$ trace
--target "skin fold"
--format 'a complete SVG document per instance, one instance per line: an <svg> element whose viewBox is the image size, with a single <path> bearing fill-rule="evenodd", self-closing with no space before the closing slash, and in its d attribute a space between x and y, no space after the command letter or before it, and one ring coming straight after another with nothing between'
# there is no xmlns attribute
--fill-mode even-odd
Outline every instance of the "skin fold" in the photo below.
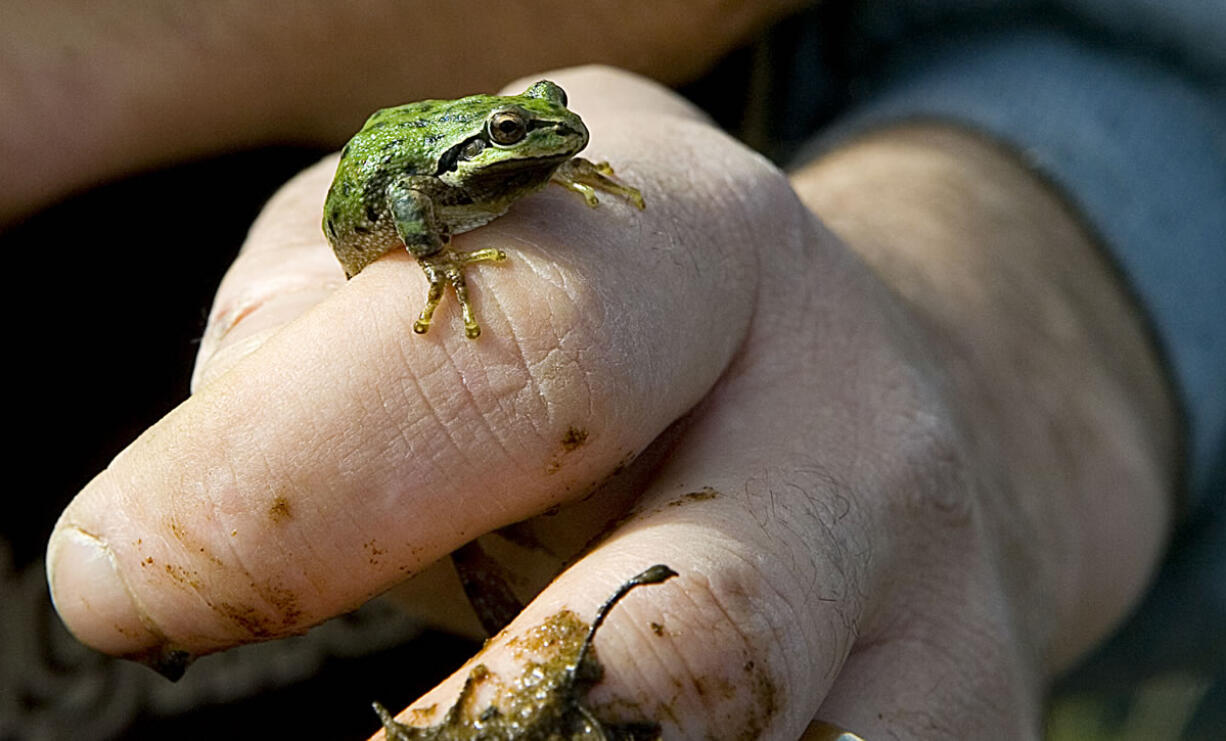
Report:
<svg viewBox="0 0 1226 741"><path fill-rule="evenodd" d="M507 248L509 261L472 282L486 334L465 341L454 302L442 304L426 339L410 329L425 283L408 254L389 254L346 283L317 225L334 158L295 177L268 205L219 290L197 363L193 396L135 441L67 508L49 545L48 570L55 602L71 631L98 650L147 659L170 647L196 655L304 630L420 572L472 538L523 519L555 566L577 557L479 657L497 675L522 662L507 642L565 607L587 618L628 576L664 562L681 576L631 595L609 617L596 641L606 678L588 696L595 712L659 720L667 738L800 738L814 717L843 725L868 738L1037 738L1045 682L1096 643L1138 597L1158 559L1172 513L1174 408L1140 322L1088 234L1054 193L996 145L943 125L910 125L857 140L788 176L719 131L670 91L622 71L583 68L551 73L593 133L587 156L608 160L651 204L645 212L611 201L594 210L556 188L526 198L495 223L456 238L462 249ZM414 705L438 707L413 722L435 722L461 688L466 667Z"/></svg>

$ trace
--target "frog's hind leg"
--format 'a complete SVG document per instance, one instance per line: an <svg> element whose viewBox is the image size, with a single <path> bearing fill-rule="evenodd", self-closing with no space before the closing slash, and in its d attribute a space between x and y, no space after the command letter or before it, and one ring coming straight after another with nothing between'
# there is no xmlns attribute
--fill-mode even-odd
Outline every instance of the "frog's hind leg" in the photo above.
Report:
<svg viewBox="0 0 1226 741"><path fill-rule="evenodd" d="M600 203L595 191L603 191L625 199L642 211L645 207L645 202L641 193L638 189L621 184L611 178L614 174L613 168L606 162L595 163L580 157L575 157L563 163L552 175L551 182L582 195L590 207L596 207Z"/></svg>

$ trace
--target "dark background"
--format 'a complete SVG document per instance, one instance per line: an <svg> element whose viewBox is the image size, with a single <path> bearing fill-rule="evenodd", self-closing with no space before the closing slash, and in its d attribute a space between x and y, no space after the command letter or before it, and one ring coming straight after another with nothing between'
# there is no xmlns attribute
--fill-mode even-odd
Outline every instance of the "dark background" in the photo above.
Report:
<svg viewBox="0 0 1226 741"><path fill-rule="evenodd" d="M375 699L397 711L456 669L479 646L448 635L422 632L387 603L374 604L304 636L203 658L174 686L144 667L103 656L81 646L64 630L48 599L43 568L45 544L57 518L70 499L124 447L188 396L191 372L213 294L264 203L290 177L328 153L322 149L285 146L226 154L96 185L0 230L0 249L16 264L8 284L7 359L13 373L5 416L10 432L10 482L0 523L0 741L59 739L245 738L265 733L291 738L364 739L380 725L369 705ZM745 106L746 99L765 100L752 71L764 61L760 52L747 49L729 56L713 74L682 91L729 129L746 131L762 121L761 107Z"/></svg>
<svg viewBox="0 0 1226 741"><path fill-rule="evenodd" d="M0 738L221 738L267 730L292 738L364 738L379 726L369 704L374 698L399 709L448 674L476 649L469 642L434 634L386 647L417 632L409 623L397 626L386 605L369 616L352 616L344 645L253 652L228 689L208 689L209 682L226 684L225 671L203 659L176 688L142 667L103 657L76 646L51 611L42 576L43 548L57 517L72 496L136 436L187 397L190 374L212 295L263 203L284 181L325 153L313 149L277 148L224 156L102 184L32 216L0 233L0 248L21 266L8 280L7 362L11 370L8 405L10 480L0 523L0 567L6 544L12 562L0 572L5 675L0 688L8 697L0 708ZM287 663L286 669L268 669L268 661ZM209 675L192 688L193 673ZM360 644L373 635L368 651Z"/></svg>
<svg viewBox="0 0 1226 741"><path fill-rule="evenodd" d="M92 187L0 231L0 249L10 262L4 329L11 380L5 406L10 472L0 521L0 741L59 739L247 738L267 733L286 738L364 739L379 726L369 704L376 699L394 710L404 707L474 654L477 645L445 635L421 632L390 605L379 601L302 636L203 658L174 686L144 667L96 654L68 636L48 600L42 564L46 540L63 506L123 447L188 396L189 378L213 293L265 201L283 182L327 153L317 148L275 147L190 162ZM682 91L747 143L780 160L845 102L837 80L810 71L802 76L779 52L816 60L827 46L801 28L838 29L838 23L781 24L754 46L733 54L708 76ZM1153 713L1132 724L1139 703L1161 714L1188 715L1199 703L1202 720L1185 738L1220 738L1226 684L1180 674L1162 684L1089 693L1069 683L1048 716L1051 739L1119 737L1139 728L1180 728L1179 716L1155 725ZM1104 673L1098 670L1088 685L1103 685ZM825 68L839 70L837 60L825 59Z"/></svg>

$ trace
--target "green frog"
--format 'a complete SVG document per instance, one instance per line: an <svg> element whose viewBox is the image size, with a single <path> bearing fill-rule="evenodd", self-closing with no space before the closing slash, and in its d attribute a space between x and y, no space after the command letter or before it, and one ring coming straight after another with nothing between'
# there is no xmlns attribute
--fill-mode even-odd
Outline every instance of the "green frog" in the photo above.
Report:
<svg viewBox="0 0 1226 741"><path fill-rule="evenodd" d="M631 591L640 586L663 583L679 574L665 564L656 564L626 581L599 607L590 626L585 625L572 611L564 610L554 614L543 623L508 643L512 650L539 654L526 663L519 678L498 679L481 663L471 670L457 698L440 723L425 728L399 723L381 704L373 705L383 724L386 739L395 741L658 741L662 730L656 722L604 723L585 705L586 694L602 679L604 670L595 654L594 637L615 605ZM478 685L488 685L486 705L479 711L475 706Z"/></svg>
<svg viewBox="0 0 1226 741"><path fill-rule="evenodd" d="M616 194L640 209L646 207L640 191L612 180L613 170L607 163L594 163L576 156L588 143L589 134L580 117L568 109L565 91L554 83L543 79L516 96L475 95L454 100L428 100L376 111L343 149L337 171L324 205L323 229L348 278L354 276L374 260L402 245L420 262L429 284L426 304L412 328L419 334L427 332L447 284L453 286L461 308L467 338L477 338L481 331L471 306L463 272L468 264L507 259L504 251L492 248L463 253L450 248L451 237L483 225L504 214L515 201L553 182L582 195L590 207L598 205L596 190Z"/></svg>

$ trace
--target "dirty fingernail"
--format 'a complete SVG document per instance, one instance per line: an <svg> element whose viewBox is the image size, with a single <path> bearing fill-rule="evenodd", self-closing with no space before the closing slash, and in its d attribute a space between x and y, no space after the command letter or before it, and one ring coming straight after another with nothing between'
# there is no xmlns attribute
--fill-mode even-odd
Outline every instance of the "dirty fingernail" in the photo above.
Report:
<svg viewBox="0 0 1226 741"><path fill-rule="evenodd" d="M164 645L139 654L123 656L124 658L144 664L172 682L178 681L184 674L189 665L194 661L194 657L187 651Z"/></svg>
<svg viewBox="0 0 1226 741"><path fill-rule="evenodd" d="M802 741L865 741L862 737L832 724L815 719L809 726Z"/></svg>
<svg viewBox="0 0 1226 741"><path fill-rule="evenodd" d="M47 572L52 599L65 625L83 643L108 654L134 657L153 655L169 669L162 674L173 673L176 662L186 668L186 662L179 658L166 664L163 648L164 640L144 619L127 586L119 575L111 552L103 541L77 528L65 525L54 532L48 545Z"/></svg>

